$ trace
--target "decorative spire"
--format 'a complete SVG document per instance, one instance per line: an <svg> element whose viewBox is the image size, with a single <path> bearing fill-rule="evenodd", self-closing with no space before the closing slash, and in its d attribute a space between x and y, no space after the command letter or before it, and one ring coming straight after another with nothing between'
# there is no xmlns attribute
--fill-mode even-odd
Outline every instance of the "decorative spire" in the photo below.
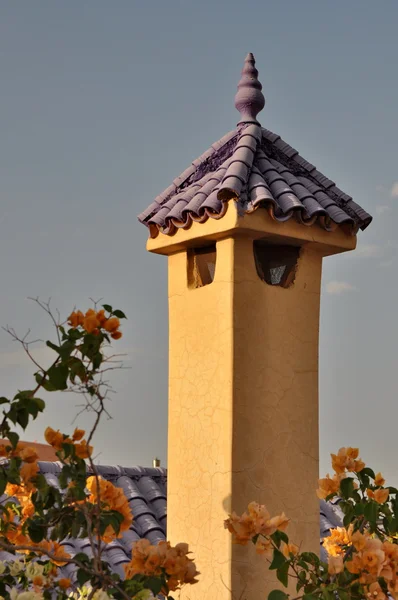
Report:
<svg viewBox="0 0 398 600"><path fill-rule="evenodd" d="M235 97L235 107L241 113L241 118L239 123L250 122L258 123L256 116L261 111L265 104L265 99L263 93L261 92L262 86L258 79L258 72L255 66L255 60L253 54L249 53L246 58L242 72L242 76L238 85L238 91Z"/></svg>

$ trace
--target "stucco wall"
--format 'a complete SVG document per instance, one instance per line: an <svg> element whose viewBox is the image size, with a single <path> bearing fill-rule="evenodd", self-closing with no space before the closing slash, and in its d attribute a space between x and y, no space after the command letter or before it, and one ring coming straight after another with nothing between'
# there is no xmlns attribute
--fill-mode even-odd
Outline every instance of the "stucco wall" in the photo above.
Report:
<svg viewBox="0 0 398 600"><path fill-rule="evenodd" d="M319 551L319 507L315 492L318 475L318 337L322 256L355 249L356 239L340 228L331 233L316 227L305 227L293 221L276 224L264 210L241 217L231 202L223 219L193 224L171 236L160 235L148 241L148 250L168 256L169 280L169 420L168 459L168 536L172 543L189 542L201 574L199 583L185 592L191 600L261 600L277 582L265 566L265 558L255 555L253 547L243 548L231 544L231 535L223 528L223 521L231 510L242 512L251 500L265 503L274 514L283 511L292 519L289 531L292 540L304 549ZM252 240L266 238L272 243L302 245L294 286L287 289L268 285L256 273ZM187 282L187 248L211 242L218 243L214 283L197 289L189 289Z"/></svg>

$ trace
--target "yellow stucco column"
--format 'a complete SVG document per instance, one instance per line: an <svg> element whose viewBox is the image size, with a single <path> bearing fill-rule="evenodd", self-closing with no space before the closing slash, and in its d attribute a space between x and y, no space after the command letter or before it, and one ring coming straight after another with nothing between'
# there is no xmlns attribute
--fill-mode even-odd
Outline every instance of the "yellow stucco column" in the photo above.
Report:
<svg viewBox="0 0 398 600"><path fill-rule="evenodd" d="M292 519L288 530L292 540L306 550L319 551L319 507L315 492L318 475L318 343L322 256L355 248L355 238L339 230L333 233L295 223L275 224L264 211L240 218L233 207L223 219L202 224L194 223L190 230L181 230L172 238L160 237L148 242L148 250L169 255L169 416L168 467L168 537L172 543L189 542L201 574L199 583L183 593L192 600L262 600L277 583L266 567L265 558L255 555L252 547L246 548L232 545L230 535L222 525L230 510L242 512L251 499L266 504L272 514L284 512ZM267 284L258 274L253 251L253 239L301 246L294 283L287 288ZM216 263L214 280L208 285L194 289L188 284L187 249L216 241Z"/></svg>

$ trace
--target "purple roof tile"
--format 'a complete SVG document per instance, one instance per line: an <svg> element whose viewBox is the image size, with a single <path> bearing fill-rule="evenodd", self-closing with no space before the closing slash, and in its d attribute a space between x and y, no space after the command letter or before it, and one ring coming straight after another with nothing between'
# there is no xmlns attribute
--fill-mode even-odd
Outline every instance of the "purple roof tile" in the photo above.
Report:
<svg viewBox="0 0 398 600"><path fill-rule="evenodd" d="M339 189L332 180L321 173L278 135L261 127L257 120L257 115L263 107L265 102L253 55L249 54L246 58L234 103L241 115L237 128L224 136L197 159L137 218L149 227L151 237L155 237L160 232L167 235L173 234L180 227L188 228L194 220L202 222L210 218L221 218L225 212L227 202L235 200L243 214L261 207L267 210L273 219L282 222L294 217L299 223L309 225L316 224L328 230L333 230L335 226L345 224L354 234L360 229L365 229L373 218L346 194Z"/></svg>

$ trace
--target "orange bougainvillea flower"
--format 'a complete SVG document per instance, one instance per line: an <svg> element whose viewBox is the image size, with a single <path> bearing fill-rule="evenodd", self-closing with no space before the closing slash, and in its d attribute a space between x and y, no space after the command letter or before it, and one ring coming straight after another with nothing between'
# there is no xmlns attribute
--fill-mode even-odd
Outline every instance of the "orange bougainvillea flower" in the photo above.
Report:
<svg viewBox="0 0 398 600"><path fill-rule="evenodd" d="M107 318L103 309L102 309L96 313L96 316L99 322L99 326L102 328L107 320Z"/></svg>
<svg viewBox="0 0 398 600"><path fill-rule="evenodd" d="M338 474L342 474L346 471L353 472L360 472L365 467L365 463L360 459L358 459L359 449L350 447L343 447L339 449L338 454L331 454L332 462L332 467L334 471Z"/></svg>
<svg viewBox="0 0 398 600"><path fill-rule="evenodd" d="M71 581L69 578L62 578L58 580L58 586L65 590L71 587L72 582Z"/></svg>
<svg viewBox="0 0 398 600"><path fill-rule="evenodd" d="M86 486L90 493L87 501L93 504L97 504L98 494L98 485L100 489L100 499L103 510L115 510L122 514L123 520L120 526L120 530L117 536L112 526L108 526L102 536L103 541L110 542L117 537L121 537L124 531L128 530L132 524L133 518L127 499L122 489L113 485L110 481L105 480L100 477L98 479L98 483L96 477L92 476L87 479Z"/></svg>
<svg viewBox="0 0 398 600"><path fill-rule="evenodd" d="M377 489L375 490L367 489L367 496L371 499L375 500L376 502L380 504L384 504L387 500L389 495L389 489Z"/></svg>
<svg viewBox="0 0 398 600"><path fill-rule="evenodd" d="M44 584L44 579L42 575L37 575L33 577L32 582L34 586L38 587L42 587Z"/></svg>
<svg viewBox="0 0 398 600"><path fill-rule="evenodd" d="M229 530L233 537L233 543L245 545L256 535L260 534L264 536L272 535L277 530L285 530L289 522L289 520L284 513L280 515L271 518L269 513L265 506L252 501L248 506L247 512L244 512L240 517L236 513L232 513L229 518L224 523L224 527Z"/></svg>
<svg viewBox="0 0 398 600"><path fill-rule="evenodd" d="M376 486L382 486L385 484L385 480L380 472L378 472L375 477L374 482Z"/></svg>
<svg viewBox="0 0 398 600"><path fill-rule="evenodd" d="M368 589L368 593L366 594L367 598L374 600L385 600L387 597L385 593L383 591L378 582L375 582L371 583Z"/></svg>
<svg viewBox="0 0 398 600"><path fill-rule="evenodd" d="M35 462L39 457L39 456L37 452L34 448L30 447L24 447L19 454L19 455L23 462L30 463Z"/></svg>
<svg viewBox="0 0 398 600"><path fill-rule="evenodd" d="M338 555L340 556L329 556L328 561L328 570L329 574L334 575L340 573L344 570L343 556Z"/></svg>
<svg viewBox="0 0 398 600"><path fill-rule="evenodd" d="M366 545L367 537L359 531L352 533L349 531L348 533L350 541L355 548L358 552L363 550L364 549Z"/></svg>
<svg viewBox="0 0 398 600"><path fill-rule="evenodd" d="M59 430L56 431L50 427L47 427L44 434L45 439L48 444L52 446L58 450L60 450L62 446L62 443L67 440L64 440L63 434L59 432Z"/></svg>
<svg viewBox="0 0 398 600"><path fill-rule="evenodd" d="M351 545L350 537L351 529L348 531L343 527L339 527L330 530L330 536L326 537L323 541L323 547L327 550L328 555L335 556L343 555L347 546Z"/></svg>
<svg viewBox="0 0 398 600"><path fill-rule="evenodd" d="M299 551L299 547L296 544L292 543L284 543L282 548L282 552L286 558L290 558L290 554L297 555Z"/></svg>
<svg viewBox="0 0 398 600"><path fill-rule="evenodd" d="M83 324L83 328L88 332L86 333L91 333L95 330L100 326L100 322L95 311L93 309L89 309L86 313L84 317Z"/></svg>
<svg viewBox="0 0 398 600"><path fill-rule="evenodd" d="M104 329L110 333L114 333L118 329L120 325L120 320L116 317L111 317L103 324Z"/></svg>
<svg viewBox="0 0 398 600"><path fill-rule="evenodd" d="M325 478L322 478L318 480L319 487L316 492L319 499L324 499L331 494L336 494L339 490L340 486L341 476L336 473L331 479L328 473Z"/></svg>
<svg viewBox="0 0 398 600"><path fill-rule="evenodd" d="M39 468L36 462L32 463L24 463L21 468L20 471L20 475L27 489L32 489L32 485L31 480L35 477L39 470Z"/></svg>
<svg viewBox="0 0 398 600"><path fill-rule="evenodd" d="M55 559L51 558L50 560L57 566L63 566L68 563L63 559L69 559L71 555L67 553L64 548L59 542L55 541L48 541L44 540L36 545L37 552L45 554L47 552L51 553L56 557Z"/></svg>
<svg viewBox="0 0 398 600"><path fill-rule="evenodd" d="M79 429L80 428L75 428L75 430L72 436L73 441L79 441L83 438L85 434L85 430Z"/></svg>
<svg viewBox="0 0 398 600"><path fill-rule="evenodd" d="M83 313L79 310L80 311L75 311L71 313L71 314L68 318L68 323L72 328L76 328L79 326L83 325L84 317Z"/></svg>
<svg viewBox="0 0 398 600"><path fill-rule="evenodd" d="M93 447L88 445L87 441L83 440L83 441L75 445L75 450L76 454L79 458L84 459L85 459L90 457L93 451Z"/></svg>
<svg viewBox="0 0 398 600"><path fill-rule="evenodd" d="M122 333L121 331L116 331L111 334L111 337L116 340L121 338L123 334Z"/></svg>
<svg viewBox="0 0 398 600"><path fill-rule="evenodd" d="M196 577L199 574L196 569L195 563L188 557L189 551L187 544L178 544L173 548L169 542L161 542L156 546L152 546L148 540L142 539L135 544L132 551L132 558L130 562L124 566L126 577L131 578L138 574L143 574L147 576L155 576L159 575L163 572L166 577L168 589L174 591L180 588L180 586L186 583L193 584L197 582Z"/></svg>
<svg viewBox="0 0 398 600"><path fill-rule="evenodd" d="M255 545L255 549L257 554L260 554L265 555L266 558L271 559L273 554L273 548L271 540L259 537Z"/></svg>

